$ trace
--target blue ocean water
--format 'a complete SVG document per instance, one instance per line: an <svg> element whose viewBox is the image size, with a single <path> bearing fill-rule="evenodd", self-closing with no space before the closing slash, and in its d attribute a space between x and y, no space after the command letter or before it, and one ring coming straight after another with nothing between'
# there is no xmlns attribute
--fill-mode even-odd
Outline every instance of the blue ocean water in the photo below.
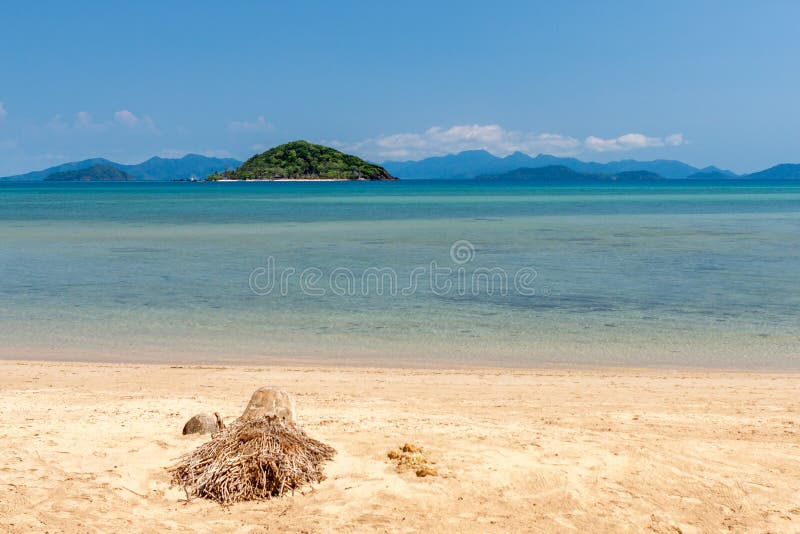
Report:
<svg viewBox="0 0 800 534"><path fill-rule="evenodd" d="M477 181L403 181L395 183L304 183L0 184L0 357L267 363L304 359L337 363L450 366L467 365L536 366L554 364L800 368L800 183L743 181L564 187Z"/></svg>

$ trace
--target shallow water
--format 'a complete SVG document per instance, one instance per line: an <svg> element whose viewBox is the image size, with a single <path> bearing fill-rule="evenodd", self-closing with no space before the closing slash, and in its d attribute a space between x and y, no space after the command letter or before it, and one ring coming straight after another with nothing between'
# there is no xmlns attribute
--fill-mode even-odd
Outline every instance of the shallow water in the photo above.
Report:
<svg viewBox="0 0 800 534"><path fill-rule="evenodd" d="M413 181L396 183L0 184L0 341L3 357L81 357L111 360L238 361L261 362L305 358L339 363L438 365L490 365L597 364L800 368L800 184L736 182L588 187L542 187L505 183Z"/></svg>

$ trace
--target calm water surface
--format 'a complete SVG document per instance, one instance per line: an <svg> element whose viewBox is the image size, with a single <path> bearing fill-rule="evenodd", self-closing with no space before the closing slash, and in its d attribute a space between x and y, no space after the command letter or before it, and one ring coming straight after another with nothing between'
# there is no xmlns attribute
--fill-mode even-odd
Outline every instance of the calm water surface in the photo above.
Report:
<svg viewBox="0 0 800 534"><path fill-rule="evenodd" d="M486 365L603 364L735 367L800 368L800 184L740 182L561 188L502 183L417 181L396 183L0 184L0 357L25 357L214 362L269 362L302 358L340 363L438 365ZM521 289L513 283L517 273L529 273ZM276 287L267 291L272 274Z"/></svg>

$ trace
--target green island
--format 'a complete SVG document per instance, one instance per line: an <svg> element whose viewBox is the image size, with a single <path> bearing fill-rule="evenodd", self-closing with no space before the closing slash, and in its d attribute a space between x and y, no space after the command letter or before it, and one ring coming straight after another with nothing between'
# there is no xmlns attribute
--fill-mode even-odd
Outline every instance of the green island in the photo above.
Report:
<svg viewBox="0 0 800 534"><path fill-rule="evenodd" d="M369 163L356 156L347 154L329 147L300 140L280 145L250 158L238 168L210 175L208 181L231 180L396 180L383 167Z"/></svg>

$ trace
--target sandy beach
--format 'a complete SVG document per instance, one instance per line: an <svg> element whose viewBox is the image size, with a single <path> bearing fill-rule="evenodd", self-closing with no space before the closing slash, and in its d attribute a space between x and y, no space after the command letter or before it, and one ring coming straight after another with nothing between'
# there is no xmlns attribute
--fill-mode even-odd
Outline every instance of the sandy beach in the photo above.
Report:
<svg viewBox="0 0 800 534"><path fill-rule="evenodd" d="M0 361L0 412L4 447L0 451L0 529L6 532L111 531L362 532L653 531L657 532L800 531L800 375L715 371L611 369L567 370L474 369L453 371L307 367L213 367ZM295 394L299 421L310 435L333 445L338 452L323 483L284 498L224 507L202 500L185 501L182 490L170 486L165 467L208 438L181 436L183 422L198 411L219 411L228 423L241 413L251 392L261 385L280 385ZM398 472L386 453L408 441L425 449L440 476L419 478L412 472Z"/></svg>

